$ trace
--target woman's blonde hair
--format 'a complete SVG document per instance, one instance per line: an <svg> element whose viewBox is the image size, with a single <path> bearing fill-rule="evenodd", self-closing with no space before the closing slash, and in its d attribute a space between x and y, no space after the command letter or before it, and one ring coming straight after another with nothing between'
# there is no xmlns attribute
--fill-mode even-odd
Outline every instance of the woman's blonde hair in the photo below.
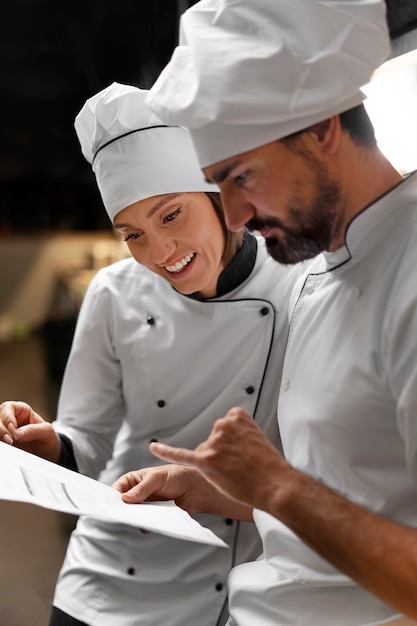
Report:
<svg viewBox="0 0 417 626"><path fill-rule="evenodd" d="M225 267L232 261L236 254L243 244L245 229L243 228L236 232L230 231L227 227L225 220L224 213L220 197L220 193L212 192L205 192L211 203L219 219L225 238L225 245L222 259Z"/></svg>

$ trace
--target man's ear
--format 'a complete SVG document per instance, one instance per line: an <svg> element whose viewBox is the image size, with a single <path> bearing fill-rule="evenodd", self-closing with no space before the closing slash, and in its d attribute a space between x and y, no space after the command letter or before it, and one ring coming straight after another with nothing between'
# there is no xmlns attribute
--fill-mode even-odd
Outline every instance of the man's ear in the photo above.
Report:
<svg viewBox="0 0 417 626"><path fill-rule="evenodd" d="M323 149L327 151L333 151L340 140L341 128L340 117L338 114L319 123L312 125L307 131L312 134L318 145Z"/></svg>

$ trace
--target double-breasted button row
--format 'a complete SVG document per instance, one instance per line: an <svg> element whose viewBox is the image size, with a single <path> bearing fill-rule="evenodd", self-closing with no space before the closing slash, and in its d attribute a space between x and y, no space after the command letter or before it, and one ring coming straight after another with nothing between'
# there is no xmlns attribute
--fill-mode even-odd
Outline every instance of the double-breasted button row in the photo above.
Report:
<svg viewBox="0 0 417 626"><path fill-rule="evenodd" d="M265 316L269 314L270 311L268 307L264 306L259 310L259 312L261 316ZM149 325L155 325L156 322L154 317L150 315L149 315L146 320Z"/></svg>
<svg viewBox="0 0 417 626"><path fill-rule="evenodd" d="M248 395L252 395L255 391L255 387L251 385L248 385L245 390ZM156 403L159 408L164 408L166 405L166 401L162 399L159 399Z"/></svg>

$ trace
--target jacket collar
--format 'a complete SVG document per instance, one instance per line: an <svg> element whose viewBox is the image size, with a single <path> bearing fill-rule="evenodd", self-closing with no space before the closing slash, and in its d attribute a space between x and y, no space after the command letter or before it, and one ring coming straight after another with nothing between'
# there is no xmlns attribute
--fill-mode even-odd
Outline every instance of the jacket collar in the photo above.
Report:
<svg viewBox="0 0 417 626"><path fill-rule="evenodd" d="M244 240L242 245L235 256L229 264L221 273L218 280L217 287L216 298L222 297L236 288L244 282L251 273L255 264L257 252L257 242L255 237L250 232L246 231L244 236ZM204 299L198 293L194 293L187 296L193 299L203 301Z"/></svg>

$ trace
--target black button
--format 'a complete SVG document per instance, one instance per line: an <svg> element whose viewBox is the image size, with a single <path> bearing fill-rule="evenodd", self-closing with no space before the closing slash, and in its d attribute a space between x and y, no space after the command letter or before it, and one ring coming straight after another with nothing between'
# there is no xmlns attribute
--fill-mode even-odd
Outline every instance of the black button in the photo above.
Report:
<svg viewBox="0 0 417 626"><path fill-rule="evenodd" d="M166 404L167 403L163 400L161 399L157 401L157 403L158 407L163 408Z"/></svg>
<svg viewBox="0 0 417 626"><path fill-rule="evenodd" d="M158 439L154 437L152 437L149 441L149 443L158 442Z"/></svg>
<svg viewBox="0 0 417 626"><path fill-rule="evenodd" d="M219 582L217 583L216 583L215 587L216 591L221 592L223 588L223 584Z"/></svg>
<svg viewBox="0 0 417 626"><path fill-rule="evenodd" d="M247 394L251 395L252 394L254 393L255 389L253 386L248 386L246 389Z"/></svg>
<svg viewBox="0 0 417 626"><path fill-rule="evenodd" d="M260 309L260 313L262 316L266 316L269 312L269 311L268 307L263 307Z"/></svg>
<svg viewBox="0 0 417 626"><path fill-rule="evenodd" d="M150 325L154 325L155 323L155 319L153 317L149 316L147 319L147 323Z"/></svg>
<svg viewBox="0 0 417 626"><path fill-rule="evenodd" d="M231 526L233 523L233 519L227 518L225 520L226 525L227 525Z"/></svg>
<svg viewBox="0 0 417 626"><path fill-rule="evenodd" d="M133 567L129 567L127 570L127 573L132 576L135 574L135 569Z"/></svg>

